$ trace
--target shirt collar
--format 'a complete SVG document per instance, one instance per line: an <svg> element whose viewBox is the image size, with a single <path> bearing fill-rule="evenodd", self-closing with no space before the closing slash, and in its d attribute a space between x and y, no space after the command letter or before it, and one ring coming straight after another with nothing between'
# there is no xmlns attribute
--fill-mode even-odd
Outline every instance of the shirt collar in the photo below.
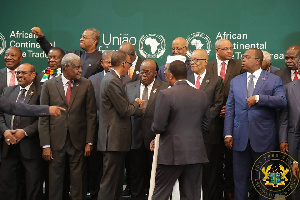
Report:
<svg viewBox="0 0 300 200"><path fill-rule="evenodd" d="M217 65L220 66L221 65L223 61L222 61L217 58ZM226 61L224 61L227 67L229 60L225 60Z"/></svg>
<svg viewBox="0 0 300 200"><path fill-rule="evenodd" d="M20 90L25 89L27 90L25 91L29 91L30 88L33 83L33 82L24 88L20 86Z"/></svg>
<svg viewBox="0 0 300 200"><path fill-rule="evenodd" d="M64 77L63 72L62 74L62 81L63 85L65 85L69 82L67 81L71 81L69 80L68 79ZM73 82L72 79L71 82Z"/></svg>
<svg viewBox="0 0 300 200"><path fill-rule="evenodd" d="M115 70L115 69L111 67L110 70L113 70L117 75L121 80L120 74Z"/></svg>
<svg viewBox="0 0 300 200"><path fill-rule="evenodd" d="M155 80L155 79L146 87L148 88L152 88L154 84ZM145 87L145 85L141 83L141 86Z"/></svg>
<svg viewBox="0 0 300 200"><path fill-rule="evenodd" d="M253 73L253 75L256 76L254 77L258 79L262 71L262 69L260 68ZM247 72L247 78L250 78L248 77L252 74L248 72Z"/></svg>
<svg viewBox="0 0 300 200"><path fill-rule="evenodd" d="M206 68L205 71L200 75L201 77L202 80L205 76L206 74ZM198 76L200 76L198 74L194 73L195 79L196 82Z"/></svg>

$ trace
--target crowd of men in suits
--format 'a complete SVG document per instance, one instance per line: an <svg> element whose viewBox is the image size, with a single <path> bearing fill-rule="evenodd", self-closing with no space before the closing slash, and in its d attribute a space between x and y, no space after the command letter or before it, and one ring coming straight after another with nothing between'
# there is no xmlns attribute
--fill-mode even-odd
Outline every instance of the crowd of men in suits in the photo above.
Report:
<svg viewBox="0 0 300 200"><path fill-rule="evenodd" d="M6 50L4 57L5 68L0 70L0 89L3 95L11 101L34 105L58 106L65 109L59 119L53 116L41 117L22 117L15 115L1 113L0 118L1 141L0 188L0 197L6 199L47 199L51 200L74 199L86 199L86 193L90 193L91 199L106 200L121 199L126 192L133 199L145 199L149 189L150 173L152 166L153 152L150 144L159 146L155 182L155 186L152 199L166 199L171 195L174 183L178 180L181 199L200 199L202 187L204 200L212 200L229 199L244 200L248 198L248 186L251 167L257 158L268 151L280 150L291 155L297 162L300 158L299 146L300 84L298 69L300 65L300 47L295 45L288 48L285 55L286 68L280 69L273 66L269 52L249 48L243 55L241 61L233 59L233 46L229 40L221 39L215 42L216 60L209 62L207 51L200 49L195 50L187 61L188 42L182 37L175 38L172 43L172 53L165 65L158 67L155 61L137 56L133 44L123 43L117 51L98 51L97 46L100 40L100 32L93 28L85 30L80 39L81 50L67 52L57 47L52 47L39 27L33 27L32 32L39 37L37 41L48 56L48 67L39 74L35 72L35 67L28 63L21 64L23 59L21 50L16 47L11 47ZM293 164L293 175L298 177L299 171L298 162ZM300 194L297 188L290 199L299 199ZM152 144L156 134L160 134L159 144ZM124 170L128 187L123 192ZM254 192L252 199L265 199ZM43 196L43 183L45 183L45 193Z"/></svg>

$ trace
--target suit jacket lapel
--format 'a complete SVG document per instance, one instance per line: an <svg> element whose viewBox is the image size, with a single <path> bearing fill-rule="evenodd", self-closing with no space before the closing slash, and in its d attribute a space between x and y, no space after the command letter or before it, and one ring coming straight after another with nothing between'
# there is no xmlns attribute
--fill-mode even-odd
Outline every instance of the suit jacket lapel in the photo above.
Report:
<svg viewBox="0 0 300 200"><path fill-rule="evenodd" d="M159 91L159 85L157 80L156 79L153 85L152 90L150 94L147 106L145 112L146 113L149 109L151 105L154 101Z"/></svg>
<svg viewBox="0 0 300 200"><path fill-rule="evenodd" d="M27 92L24 103L28 104L28 103L33 95L34 95L36 88L35 84L33 83Z"/></svg>
<svg viewBox="0 0 300 200"><path fill-rule="evenodd" d="M243 99L247 99L247 73L243 73L240 79L240 86L242 87L240 87L242 91L241 90L242 94Z"/></svg>
<svg viewBox="0 0 300 200"><path fill-rule="evenodd" d="M69 107L71 107L77 93L80 85L80 80L76 80L73 82L73 86L71 92L70 104Z"/></svg>
<svg viewBox="0 0 300 200"><path fill-rule="evenodd" d="M66 97L63 84L62 81L62 77L60 76L54 79L56 79L56 86L62 99L67 106L68 106L66 99Z"/></svg>
<svg viewBox="0 0 300 200"><path fill-rule="evenodd" d="M233 69L232 62L232 60L229 60L227 67L226 74L225 73L225 77L224 86L228 81L230 76Z"/></svg>
<svg viewBox="0 0 300 200"><path fill-rule="evenodd" d="M195 85L195 78L194 74L188 76L188 81Z"/></svg>
<svg viewBox="0 0 300 200"><path fill-rule="evenodd" d="M259 92L261 88L264 84L268 78L268 74L266 74L266 71L262 70L262 71L259 78L258 79L255 86L253 93L253 95L257 95Z"/></svg>
<svg viewBox="0 0 300 200"><path fill-rule="evenodd" d="M299 93L300 82L298 81L297 80L295 84L294 82L292 89L293 93L295 96L295 98L298 104L298 108L300 105L300 91Z"/></svg>
<svg viewBox="0 0 300 200"><path fill-rule="evenodd" d="M207 72L206 74L202 81L200 88L201 91L204 91L208 84L209 84L211 76L210 78L210 76Z"/></svg>

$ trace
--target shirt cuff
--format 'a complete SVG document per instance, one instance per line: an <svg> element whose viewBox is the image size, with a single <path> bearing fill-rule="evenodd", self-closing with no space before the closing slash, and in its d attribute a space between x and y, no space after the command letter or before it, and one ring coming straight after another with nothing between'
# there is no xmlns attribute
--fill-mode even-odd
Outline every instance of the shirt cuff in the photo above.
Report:
<svg viewBox="0 0 300 200"><path fill-rule="evenodd" d="M43 149L45 148L49 148L51 146L49 145L45 145L44 144Z"/></svg>
<svg viewBox="0 0 300 200"><path fill-rule="evenodd" d="M25 134L26 138L28 135L25 130Z"/></svg>
<svg viewBox="0 0 300 200"><path fill-rule="evenodd" d="M259 99L259 95L255 95L256 104L257 102L258 104Z"/></svg>
<svg viewBox="0 0 300 200"><path fill-rule="evenodd" d="M232 137L232 135L226 135L225 138Z"/></svg>

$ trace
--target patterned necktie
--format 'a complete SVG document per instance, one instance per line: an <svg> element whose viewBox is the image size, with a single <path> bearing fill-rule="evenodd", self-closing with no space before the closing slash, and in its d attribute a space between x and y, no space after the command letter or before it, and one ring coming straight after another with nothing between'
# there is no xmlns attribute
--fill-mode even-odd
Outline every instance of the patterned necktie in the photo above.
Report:
<svg viewBox="0 0 300 200"><path fill-rule="evenodd" d="M16 71L12 70L10 71L12 75L11 76L9 86L14 86L15 84L15 72Z"/></svg>
<svg viewBox="0 0 300 200"><path fill-rule="evenodd" d="M226 72L225 67L226 63L224 61L221 63L222 65L220 73L220 77L224 80L222 81L225 82L225 70Z"/></svg>
<svg viewBox="0 0 300 200"><path fill-rule="evenodd" d="M252 74L248 77L250 78L248 84L247 97L250 98L248 97L252 96L254 89L254 80L253 82L254 75Z"/></svg>
<svg viewBox="0 0 300 200"><path fill-rule="evenodd" d="M143 107L142 111L145 112L147 106L148 100L148 90L147 86L145 86L142 97L142 100L144 100Z"/></svg>
<svg viewBox="0 0 300 200"><path fill-rule="evenodd" d="M201 77L200 74L197 78L195 86L197 89L200 89L200 81Z"/></svg>
<svg viewBox="0 0 300 200"><path fill-rule="evenodd" d="M294 77L293 81L298 80L298 76L296 75L298 75L298 71L296 69L294 73Z"/></svg>
<svg viewBox="0 0 300 200"><path fill-rule="evenodd" d="M25 99L25 97L26 89L21 89L21 91L18 97L16 102L23 103L24 103ZM14 116L13 123L13 128L14 130L20 128L19 125L20 127L20 116Z"/></svg>
<svg viewBox="0 0 300 200"><path fill-rule="evenodd" d="M67 103L69 106L70 102L72 88L72 82L70 81L66 82L68 83L68 89L67 87L66 97Z"/></svg>

